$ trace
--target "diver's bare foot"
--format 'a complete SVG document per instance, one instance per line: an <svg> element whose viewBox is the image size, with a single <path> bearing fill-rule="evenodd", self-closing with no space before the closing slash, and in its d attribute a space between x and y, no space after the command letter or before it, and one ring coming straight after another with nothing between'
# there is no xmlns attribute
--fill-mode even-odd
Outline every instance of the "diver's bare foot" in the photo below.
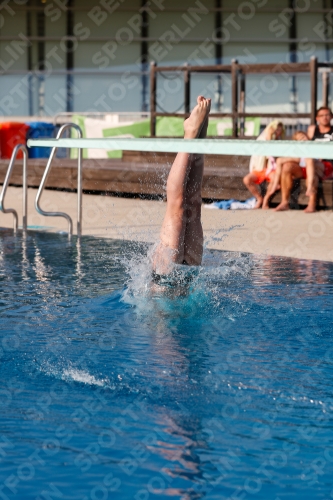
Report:
<svg viewBox="0 0 333 500"><path fill-rule="evenodd" d="M315 213L316 211L316 206L309 203L309 205L304 209L304 213Z"/></svg>
<svg viewBox="0 0 333 500"><path fill-rule="evenodd" d="M184 139L191 139L198 138L201 131L203 125L208 115L210 107L210 100L204 99L199 101L192 111L189 117L184 122Z"/></svg>
<svg viewBox="0 0 333 500"><path fill-rule="evenodd" d="M211 105L211 99L207 99L209 102L209 104L207 112L207 117L203 124L198 136L198 138L202 138L203 140L205 137L206 139L209 120L208 116L210 111ZM198 96L197 100L197 104L198 103L205 99L203 96Z"/></svg>
<svg viewBox="0 0 333 500"><path fill-rule="evenodd" d="M274 210L275 211L288 211L290 209L289 204L288 202L283 202L279 204Z"/></svg>
<svg viewBox="0 0 333 500"><path fill-rule="evenodd" d="M254 207L253 208L253 209L257 209L261 208L263 202L263 198L262 197L258 197L257 199L256 197L256 203Z"/></svg>

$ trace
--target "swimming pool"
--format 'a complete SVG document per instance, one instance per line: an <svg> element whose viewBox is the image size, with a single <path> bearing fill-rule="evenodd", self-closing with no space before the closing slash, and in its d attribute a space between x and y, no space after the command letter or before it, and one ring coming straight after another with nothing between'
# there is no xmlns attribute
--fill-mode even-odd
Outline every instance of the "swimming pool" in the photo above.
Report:
<svg viewBox="0 0 333 500"><path fill-rule="evenodd" d="M64 235L30 232L26 238L3 230L0 235L1 312L0 321L0 422L0 498L21 499L166 499L171 497L181 499L333 499L332 471L333 467L332 398L333 352L332 317L333 263L205 251L204 264L187 293L179 293L176 297L148 292L147 246L89 237L69 242Z"/></svg>

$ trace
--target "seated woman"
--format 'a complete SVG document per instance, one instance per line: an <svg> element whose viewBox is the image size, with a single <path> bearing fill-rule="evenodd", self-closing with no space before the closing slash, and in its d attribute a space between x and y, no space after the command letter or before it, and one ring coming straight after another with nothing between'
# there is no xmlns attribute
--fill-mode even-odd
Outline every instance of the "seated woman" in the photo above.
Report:
<svg viewBox="0 0 333 500"><path fill-rule="evenodd" d="M244 184L251 193L256 199L256 204L254 208L260 208L263 202L263 198L259 189L259 185L265 181L270 182L272 181L274 175L275 163L272 157L268 158L264 156L255 155L251 156L249 168L250 172L243 179ZM270 123L258 137L257 140L261 141L272 140L279 140L284 138L285 133L283 124L276 120Z"/></svg>
<svg viewBox="0 0 333 500"><path fill-rule="evenodd" d="M171 168L167 182L167 207L160 235L160 241L155 250L152 258L153 270L153 282L160 284L165 276L169 275L174 269L176 263L190 266L200 266L203 252L203 234L201 222L201 194L204 163L204 156L199 154L178 153ZM206 99L202 96L199 96L195 107L184 123L184 139L206 138L208 121L211 104L211 99Z"/></svg>
<svg viewBox="0 0 333 500"><path fill-rule="evenodd" d="M325 165L322 161L308 158L278 158L276 162L277 166L275 173L275 177L273 181L269 186L263 202L263 208L268 210L270 197L276 192L281 183L281 195L282 199L280 204L276 207L275 211L282 211L289 210L289 200L294 180L299 179L306 179L306 183L307 187L306 194L309 198L309 203L304 211L307 213L312 213L316 211L316 202L318 183L318 179L324 177ZM310 140L304 131L298 131L293 135L293 140L302 141Z"/></svg>

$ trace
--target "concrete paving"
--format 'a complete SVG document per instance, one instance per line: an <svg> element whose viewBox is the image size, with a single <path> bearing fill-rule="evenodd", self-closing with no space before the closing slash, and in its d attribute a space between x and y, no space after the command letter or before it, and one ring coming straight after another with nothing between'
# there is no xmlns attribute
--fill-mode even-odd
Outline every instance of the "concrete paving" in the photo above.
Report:
<svg viewBox="0 0 333 500"><path fill-rule="evenodd" d="M269 255L294 257L302 259L314 259L333 262L333 211L323 211L313 214L306 214L301 211L292 211L277 213L272 211L254 210L224 211L203 209L202 220L207 248L234 251L241 251ZM149 242L156 242L166 207L164 202L130 199L107 196L84 194L83 199L83 235ZM49 211L64 211L71 216L76 228L77 212L77 195L73 193L46 190L41 201L42 209ZM55 231L67 231L67 223L65 219L41 216L35 211L34 202L37 190L28 188L28 224L31 228ZM4 204L8 208L14 208L18 211L20 226L22 222L22 188L9 187ZM0 227L12 227L13 215L0 213Z"/></svg>

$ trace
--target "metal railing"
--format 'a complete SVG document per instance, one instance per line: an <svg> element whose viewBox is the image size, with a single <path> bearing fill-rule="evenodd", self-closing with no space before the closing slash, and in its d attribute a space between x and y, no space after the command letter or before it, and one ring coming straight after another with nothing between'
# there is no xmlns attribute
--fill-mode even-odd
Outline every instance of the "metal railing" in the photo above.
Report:
<svg viewBox="0 0 333 500"><path fill-rule="evenodd" d="M71 236L73 232L73 223L71 218L68 214L61 212L45 212L40 206L40 201L51 167L52 163L57 147L53 147L50 154L36 197L35 203L35 207L38 213L44 216L51 217L64 217L68 222L68 232ZM82 149L78 149L78 165L77 184L78 206L77 235L77 236L81 236L82 230ZM71 123L62 125L55 139L59 139L64 131L73 127L78 133L78 138L82 138L82 130L78 125Z"/></svg>
<svg viewBox="0 0 333 500"><path fill-rule="evenodd" d="M333 68L333 63L319 62L316 57L312 56L309 62L240 64L236 59L231 60L231 64L203 65L161 66L157 66L153 60L150 64L150 103L151 121L150 125L151 137L156 137L157 117L173 117L186 118L190 115L191 93L191 75L209 73L219 75L224 74L229 75L231 82L231 112L227 113L219 112L210 112L210 117L215 118L228 117L232 119L232 137L238 138L238 124L244 124L244 119L251 117L282 119L289 118L308 118L312 124L316 124L316 111L318 103L318 72L322 71L323 85L322 97L324 106L328 106L329 88L329 74ZM247 113L245 109L246 99L246 79L249 75L274 74L276 79L278 75L288 75L292 77L303 74L310 75L310 113L293 112L289 113L283 112L255 112ZM168 73L182 72L184 95L184 112L159 112L157 98L158 75L164 75L164 79ZM240 127L242 136L245 129L244 125Z"/></svg>
<svg viewBox="0 0 333 500"><path fill-rule="evenodd" d="M22 227L25 232L27 228L27 163L28 153L25 145L19 144L15 146L13 151L7 171L2 190L0 196L0 211L5 214L12 213L14 217L14 223L13 228L15 233L18 228L18 215L16 210L10 208L6 209L4 206L4 201L9 182L15 162L18 153L22 150L23 156L23 218Z"/></svg>

